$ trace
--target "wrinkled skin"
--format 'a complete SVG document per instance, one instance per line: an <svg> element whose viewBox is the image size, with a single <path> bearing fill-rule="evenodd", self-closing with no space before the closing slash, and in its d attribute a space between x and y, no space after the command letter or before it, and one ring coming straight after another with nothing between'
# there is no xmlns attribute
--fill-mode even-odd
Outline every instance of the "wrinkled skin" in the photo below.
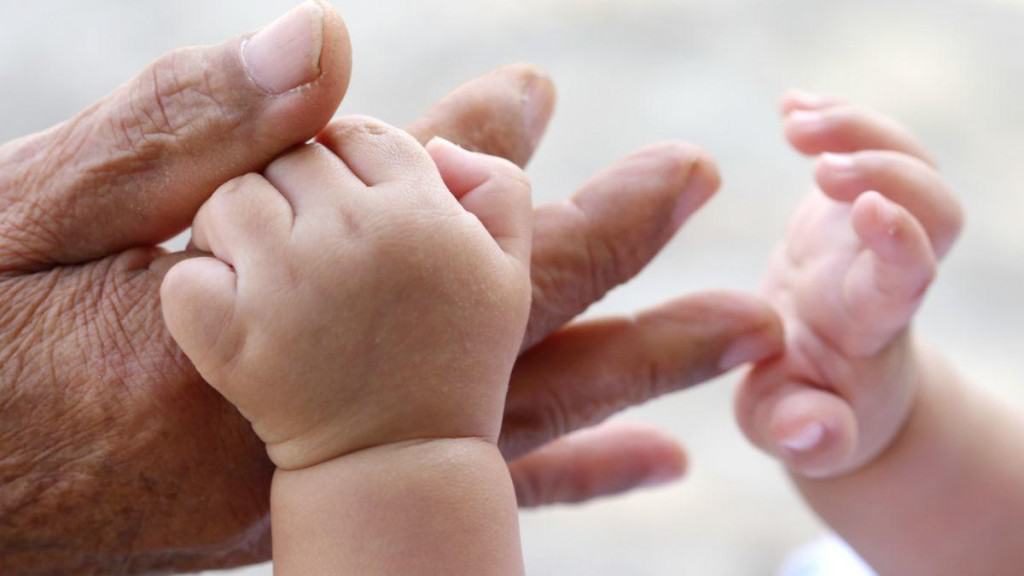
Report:
<svg viewBox="0 0 1024 576"><path fill-rule="evenodd" d="M180 256L163 254L156 245L185 229L204 200L224 181L266 165L274 156L314 136L330 120L347 87L351 54L341 19L331 11L326 15L320 77L299 91L270 97L253 84L240 63L240 38L218 46L180 50L163 57L135 79L63 125L0 146L0 574L119 574L234 566L266 559L269 553L268 494L272 466L248 423L204 382L164 330L158 295L163 274ZM772 355L781 345L779 322L765 305L743 295L715 293L679 299L631 318L604 319L560 328L611 288L636 274L719 185L715 165L699 150L686 144L668 143L646 148L593 177L569 202L536 208L533 304L524 350L513 374L502 440L522 505L584 500L681 475L683 453L671 438L645 427L618 425L544 444L654 396L696 384L737 363ZM512 65L459 88L409 128L422 142L436 133L465 146L526 163L554 107L551 83L532 67ZM745 353L721 362L730 345L742 338Z"/></svg>

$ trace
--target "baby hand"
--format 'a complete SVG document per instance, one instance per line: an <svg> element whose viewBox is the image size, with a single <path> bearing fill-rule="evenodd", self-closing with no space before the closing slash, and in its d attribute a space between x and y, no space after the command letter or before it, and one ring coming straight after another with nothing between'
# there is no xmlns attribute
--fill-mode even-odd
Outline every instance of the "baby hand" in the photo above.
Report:
<svg viewBox="0 0 1024 576"><path fill-rule="evenodd" d="M530 187L523 171L503 160L466 151L444 141L433 141L426 150L405 132L368 118L351 117L334 122L317 140L273 161L262 174L249 174L223 185L203 206L193 223L193 245L209 255L183 260L168 272L162 288L164 314L170 331L201 374L249 419L279 469L301 469L365 448L411 440L466 437L493 440L498 436L508 377L523 335L529 307Z"/></svg>
<svg viewBox="0 0 1024 576"><path fill-rule="evenodd" d="M908 325L936 273L936 262L948 252L961 229L961 209L927 154L911 135L887 118L844 103L793 93L783 103L786 137L798 151L819 156L815 175L818 186L803 202L791 219L784 243L771 260L764 291L783 317L788 339L784 356L755 368L742 385L737 398L737 417L745 433L758 446L782 459L796 473L810 477L831 477L857 469L885 450L902 428L914 403L919 359Z"/></svg>

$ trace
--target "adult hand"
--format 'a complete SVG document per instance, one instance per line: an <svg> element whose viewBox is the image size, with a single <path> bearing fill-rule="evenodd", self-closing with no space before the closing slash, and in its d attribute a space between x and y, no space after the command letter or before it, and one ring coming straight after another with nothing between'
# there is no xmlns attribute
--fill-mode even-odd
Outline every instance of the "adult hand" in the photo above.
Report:
<svg viewBox="0 0 1024 576"><path fill-rule="evenodd" d="M259 34L213 47L184 49L163 57L132 81L67 123L0 147L0 573L125 573L232 566L265 559L269 553L267 511L271 466L248 424L201 380L163 328L158 297L161 276L179 255L164 255L154 246L184 229L200 205L222 181L262 167L277 154L315 135L329 120L346 90L351 56L343 23L328 7L307 3ZM524 504L580 500L681 474L681 452L671 440L646 428L611 427L544 443L656 395L695 384L735 364L772 354L781 343L774 314L758 302L738 295L710 294L678 300L629 319L609 319L560 328L614 286L632 277L654 256L688 215L713 194L718 182L714 166L697 148L667 143L641 151L596 176L567 203L538 207L533 270L535 291L530 326L510 392L503 442ZM544 129L554 103L551 84L531 67L506 67L460 88L410 128L421 140L435 134L525 164Z"/></svg>

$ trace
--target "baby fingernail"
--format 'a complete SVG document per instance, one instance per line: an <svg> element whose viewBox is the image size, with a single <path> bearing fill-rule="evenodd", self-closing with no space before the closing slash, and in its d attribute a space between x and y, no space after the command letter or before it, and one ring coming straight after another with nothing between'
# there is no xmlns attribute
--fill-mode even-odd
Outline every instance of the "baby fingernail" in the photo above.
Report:
<svg viewBox="0 0 1024 576"><path fill-rule="evenodd" d="M817 422L813 422L800 429L795 433L783 439L780 444L784 450L792 452L805 452L811 450L821 442L825 435L826 430L823 424Z"/></svg>
<svg viewBox="0 0 1024 576"><path fill-rule="evenodd" d="M727 371L744 364L765 359L776 352L777 344L764 336L758 334L741 337L732 343L720 357L719 368L723 371Z"/></svg>
<svg viewBox="0 0 1024 576"><path fill-rule="evenodd" d="M829 167L841 171L847 171L851 169L855 166L855 160L850 154L825 153L821 155L821 161Z"/></svg>
<svg viewBox="0 0 1024 576"><path fill-rule="evenodd" d="M828 175L834 178L847 178L855 176L857 173L856 161L852 155L848 154L825 153L820 156L820 163L827 171Z"/></svg>
<svg viewBox="0 0 1024 576"><path fill-rule="evenodd" d="M822 122L823 118L822 114L818 112L809 110L795 110L787 115L787 120L792 124L797 125L806 129L810 129L815 127Z"/></svg>
<svg viewBox="0 0 1024 576"><path fill-rule="evenodd" d="M258 87L269 94L281 94L313 81L320 76L320 61L323 39L323 28L324 14L323 9L317 2L306 2L276 20L246 41L242 47L242 60L251 79Z"/></svg>
<svg viewBox="0 0 1024 576"><path fill-rule="evenodd" d="M822 105L825 101L820 95L806 91L797 89L790 89L787 95L789 99L796 102L805 107L816 107Z"/></svg>

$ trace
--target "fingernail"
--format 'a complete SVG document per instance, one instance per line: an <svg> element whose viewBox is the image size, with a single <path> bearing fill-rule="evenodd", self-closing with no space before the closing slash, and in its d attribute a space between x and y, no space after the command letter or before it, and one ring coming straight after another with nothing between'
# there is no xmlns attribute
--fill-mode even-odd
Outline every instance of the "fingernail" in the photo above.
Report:
<svg viewBox="0 0 1024 576"><path fill-rule="evenodd" d="M708 168L709 160L699 157L693 161L687 181L677 200L670 217L670 225L672 231L678 230L688 218L704 204L716 191L720 182L715 168Z"/></svg>
<svg viewBox="0 0 1024 576"><path fill-rule="evenodd" d="M804 129L814 129L822 122L823 118L822 114L818 112L809 110L796 110L789 113L785 118L792 124L798 125Z"/></svg>
<svg viewBox="0 0 1024 576"><path fill-rule="evenodd" d="M523 97L525 130L531 146L535 148L539 143L545 132L553 111L555 95L553 84L547 76L539 74L532 77L525 89Z"/></svg>
<svg viewBox="0 0 1024 576"><path fill-rule="evenodd" d="M263 91L273 95L285 93L313 81L320 76L320 62L323 40L324 10L316 1L309 1L298 6L269 25L244 42L242 48L242 59L250 79Z"/></svg>
<svg viewBox="0 0 1024 576"><path fill-rule="evenodd" d="M653 487L662 486L674 482L681 478L684 472L680 467L665 467L654 471L641 483L640 487Z"/></svg>
<svg viewBox="0 0 1024 576"><path fill-rule="evenodd" d="M797 102L801 107L812 108L818 107L825 104L825 100L821 95L798 89L790 89L787 94L788 99Z"/></svg>
<svg viewBox="0 0 1024 576"><path fill-rule="evenodd" d="M469 152L469 151L445 138L438 136L433 136L427 143L425 147L428 149L436 147L446 149L457 153L465 154Z"/></svg>
<svg viewBox="0 0 1024 576"><path fill-rule="evenodd" d="M856 162L852 155L847 154L825 153L821 155L821 163L826 166L833 175L838 176L843 176L852 175L856 170Z"/></svg>
<svg viewBox="0 0 1024 576"><path fill-rule="evenodd" d="M719 366L722 371L728 371L741 365L766 359L776 352L776 346L771 340L759 334L740 337L730 345L720 359Z"/></svg>
<svg viewBox="0 0 1024 576"><path fill-rule="evenodd" d="M792 452L805 452L810 450L817 446L825 436L826 430L824 425L817 422L813 422L800 429L795 433L783 439L780 444L784 450Z"/></svg>

